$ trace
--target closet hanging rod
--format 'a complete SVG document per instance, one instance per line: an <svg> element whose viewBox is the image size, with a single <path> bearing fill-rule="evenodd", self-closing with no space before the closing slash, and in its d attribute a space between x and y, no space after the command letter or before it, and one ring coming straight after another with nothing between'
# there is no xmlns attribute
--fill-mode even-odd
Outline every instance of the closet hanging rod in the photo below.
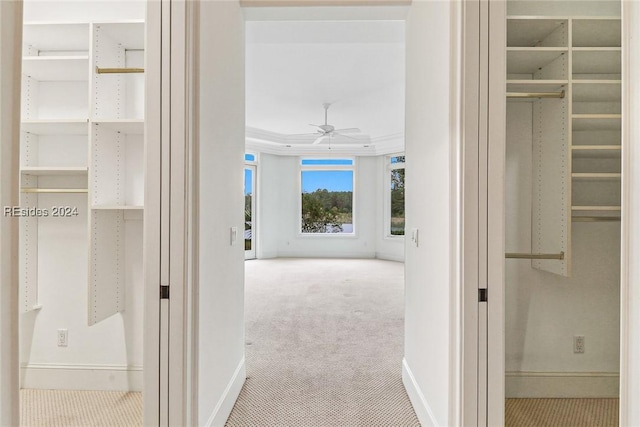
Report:
<svg viewBox="0 0 640 427"><path fill-rule="evenodd" d="M119 74L140 73L144 73L144 68L104 68L96 67L96 73L99 74Z"/></svg>
<svg viewBox="0 0 640 427"><path fill-rule="evenodd" d="M507 98L565 98L565 91L563 90L559 92L507 92Z"/></svg>
<svg viewBox="0 0 640 427"><path fill-rule="evenodd" d="M572 219L573 222L609 222L620 221L622 217L618 216L573 216Z"/></svg>
<svg viewBox="0 0 640 427"><path fill-rule="evenodd" d="M88 189L80 188L35 188L23 187L20 192L27 193L88 193Z"/></svg>
<svg viewBox="0 0 640 427"><path fill-rule="evenodd" d="M535 254L531 253L506 253L504 258L511 259L532 259L545 260L543 259L552 260L564 260L564 251L557 254L553 253L539 253Z"/></svg>

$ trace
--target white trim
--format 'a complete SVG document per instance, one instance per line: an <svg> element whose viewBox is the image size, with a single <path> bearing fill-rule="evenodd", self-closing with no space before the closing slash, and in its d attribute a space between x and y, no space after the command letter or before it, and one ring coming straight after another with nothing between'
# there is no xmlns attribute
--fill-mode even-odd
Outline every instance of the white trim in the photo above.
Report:
<svg viewBox="0 0 640 427"><path fill-rule="evenodd" d="M222 395L215 407L205 426L210 427L223 427L227 420L239 395L246 378L245 358L243 357L236 369Z"/></svg>
<svg viewBox="0 0 640 427"><path fill-rule="evenodd" d="M127 391L143 391L143 368L139 365L95 365L73 364L35 363L33 364L23 364L20 368L21 387L32 389L73 390Z"/></svg>
<svg viewBox="0 0 640 427"><path fill-rule="evenodd" d="M621 19L622 27L622 136L621 219L620 329L620 426L640 425L640 411L638 403L640 399L639 371L640 367L640 342L638 338L639 317L638 296L640 274L638 256L640 245L639 213L640 205L637 194L640 187L640 177L637 166L640 160L638 154L640 131L636 118L639 110L640 94L637 75L640 68L640 55L638 47L640 16L640 5L633 1L622 1Z"/></svg>
<svg viewBox="0 0 640 427"><path fill-rule="evenodd" d="M608 372L535 372L515 371L505 373L505 392L506 398L618 398L620 377L618 373Z"/></svg>
<svg viewBox="0 0 640 427"><path fill-rule="evenodd" d="M344 252L330 250L332 251L306 251L302 254L300 251L292 252L282 251L277 253L277 258L337 258L360 259L376 259L376 253L370 251L356 252L352 251Z"/></svg>
<svg viewBox="0 0 640 427"><path fill-rule="evenodd" d="M146 117L145 126L145 156L144 167L145 195L143 217L143 274L145 291L144 308L143 364L144 368L143 421L144 425L159 425L160 404L159 400L160 388L159 364L160 310L158 295L160 260L158 252L159 244L160 208L160 148L159 144L161 129L160 105L161 73L160 65L161 55L161 2L149 2L147 6L145 48L146 57L145 88Z"/></svg>
<svg viewBox="0 0 640 427"><path fill-rule="evenodd" d="M377 252L375 254L375 258L377 259L391 261L400 262L404 262L404 256L402 255L398 255L393 253Z"/></svg>
<svg viewBox="0 0 640 427"><path fill-rule="evenodd" d="M414 377L412 372L405 358L403 358L402 367L403 365L402 374L403 383L416 414L420 423L424 427L440 427L436 420L431 409Z"/></svg>
<svg viewBox="0 0 640 427"><path fill-rule="evenodd" d="M0 4L0 26L2 30L0 37L0 61L2 65L0 72L0 84L2 97L0 99L0 205L5 206L17 206L19 201L19 172L20 110L22 39L22 2L2 2ZM19 425L19 377L18 373L19 359L19 297L18 293L19 255L18 238L19 232L17 219L6 216L0 216L0 337L0 414L0 425Z"/></svg>

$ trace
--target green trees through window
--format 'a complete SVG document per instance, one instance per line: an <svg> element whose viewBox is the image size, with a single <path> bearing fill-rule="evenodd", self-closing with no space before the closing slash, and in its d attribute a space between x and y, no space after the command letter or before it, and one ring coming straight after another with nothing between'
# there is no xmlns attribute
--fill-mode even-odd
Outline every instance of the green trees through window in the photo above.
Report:
<svg viewBox="0 0 640 427"><path fill-rule="evenodd" d="M354 229L353 212L353 159L302 159L301 164L301 233L353 233Z"/></svg>

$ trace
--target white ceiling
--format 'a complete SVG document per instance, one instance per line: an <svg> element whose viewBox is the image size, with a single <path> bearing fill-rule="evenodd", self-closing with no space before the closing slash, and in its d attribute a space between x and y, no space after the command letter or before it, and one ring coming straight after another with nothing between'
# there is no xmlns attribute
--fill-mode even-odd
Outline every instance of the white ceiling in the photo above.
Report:
<svg viewBox="0 0 640 427"><path fill-rule="evenodd" d="M328 122L338 128L360 127L363 135L356 135L362 145L401 136L404 130L404 21L270 21L266 22L246 22L246 114L247 126L251 131L259 130L282 138L272 138L271 142L290 143L303 142L284 136L290 134L312 133L316 130L308 124L323 124L324 118L323 102L331 103Z"/></svg>

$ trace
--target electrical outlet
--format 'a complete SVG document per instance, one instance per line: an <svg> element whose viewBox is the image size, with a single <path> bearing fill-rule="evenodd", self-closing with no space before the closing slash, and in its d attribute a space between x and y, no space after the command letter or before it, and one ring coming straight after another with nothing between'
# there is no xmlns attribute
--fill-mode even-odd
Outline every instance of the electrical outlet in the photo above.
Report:
<svg viewBox="0 0 640 427"><path fill-rule="evenodd" d="M66 329L58 329L57 332L57 338L58 346L62 347L66 347L68 344L68 330Z"/></svg>
<svg viewBox="0 0 640 427"><path fill-rule="evenodd" d="M585 351L585 337L581 335L575 335L574 338L574 353L584 353Z"/></svg>

